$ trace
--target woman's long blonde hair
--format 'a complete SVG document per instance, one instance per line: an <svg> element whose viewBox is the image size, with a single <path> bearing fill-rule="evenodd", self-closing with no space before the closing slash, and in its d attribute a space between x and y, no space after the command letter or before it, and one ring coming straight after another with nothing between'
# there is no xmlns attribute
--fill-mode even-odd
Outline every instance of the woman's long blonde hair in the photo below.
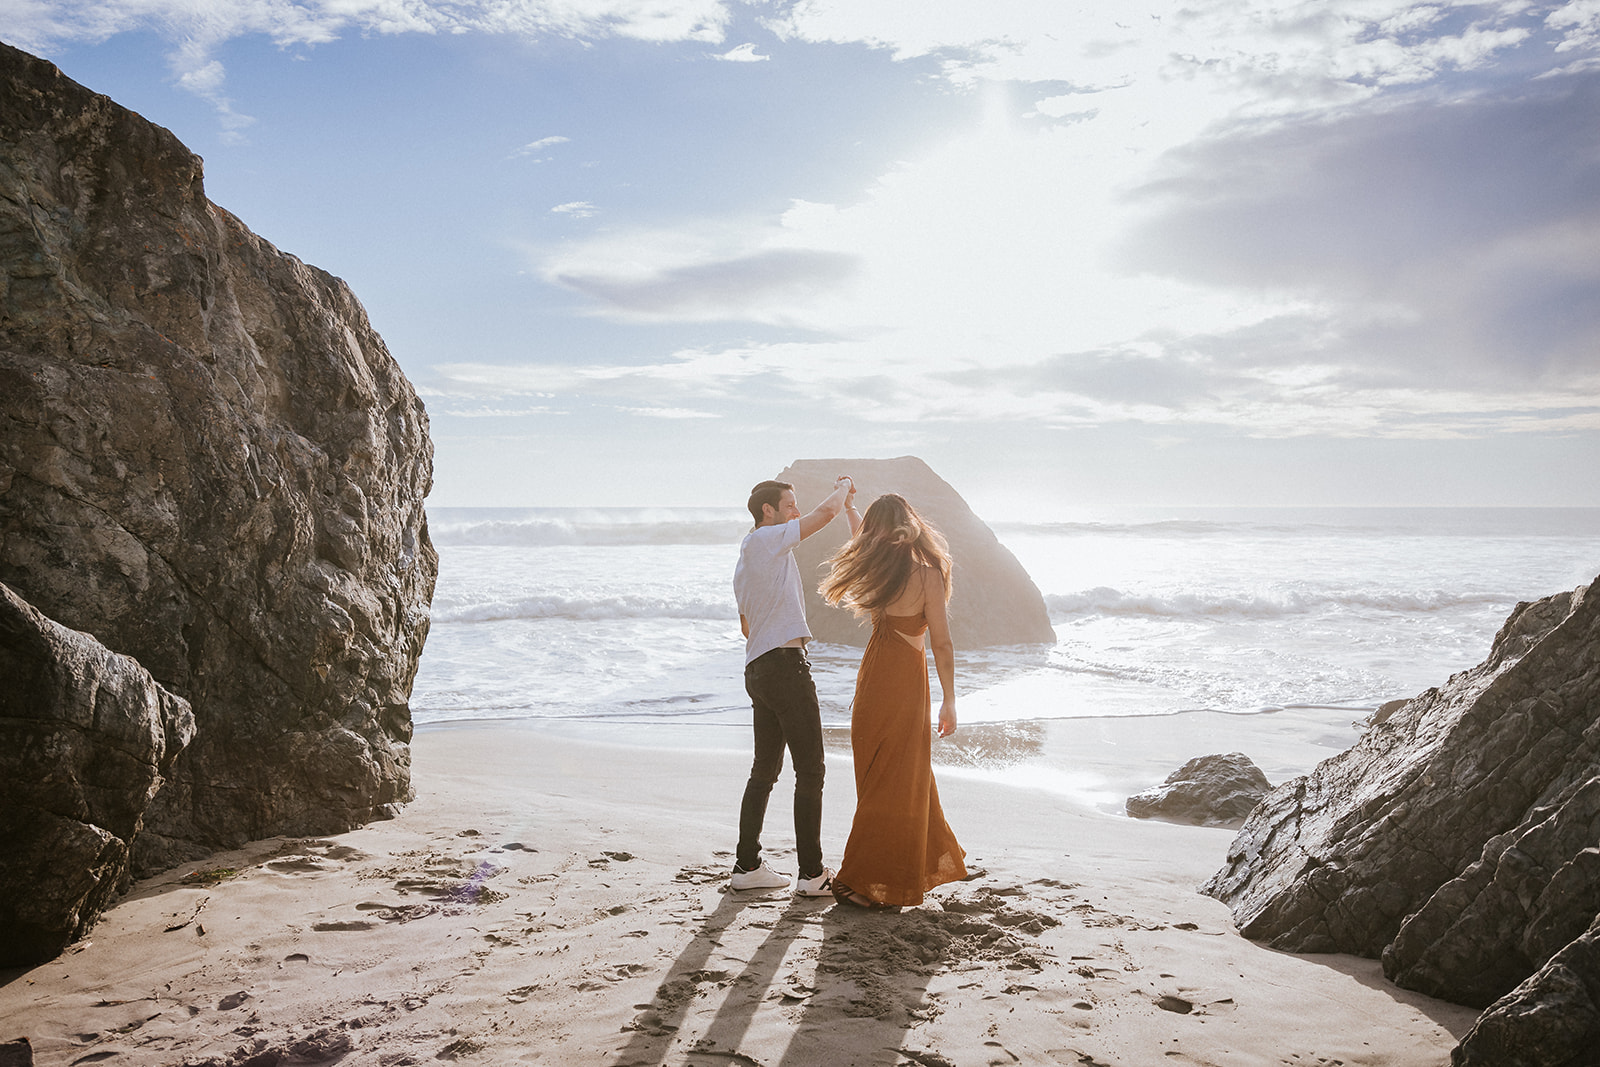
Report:
<svg viewBox="0 0 1600 1067"><path fill-rule="evenodd" d="M903 592L917 564L936 567L941 579L947 603L951 594L951 560L946 539L899 494L880 495L867 509L858 533L828 560L831 570L818 589L826 602L847 607L857 614L877 618Z"/></svg>

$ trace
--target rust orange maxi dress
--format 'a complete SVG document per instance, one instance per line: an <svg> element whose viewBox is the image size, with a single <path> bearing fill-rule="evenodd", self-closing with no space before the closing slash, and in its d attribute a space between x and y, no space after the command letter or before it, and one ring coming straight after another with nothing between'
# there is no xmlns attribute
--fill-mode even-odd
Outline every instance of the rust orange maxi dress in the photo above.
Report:
<svg viewBox="0 0 1600 1067"><path fill-rule="evenodd" d="M931 700L925 653L900 635L916 636L928 629L925 612L910 616L881 615L876 621L858 672L851 723L857 806L837 881L884 905L907 906L920 904L927 889L966 877L965 854L943 816L931 767Z"/></svg>

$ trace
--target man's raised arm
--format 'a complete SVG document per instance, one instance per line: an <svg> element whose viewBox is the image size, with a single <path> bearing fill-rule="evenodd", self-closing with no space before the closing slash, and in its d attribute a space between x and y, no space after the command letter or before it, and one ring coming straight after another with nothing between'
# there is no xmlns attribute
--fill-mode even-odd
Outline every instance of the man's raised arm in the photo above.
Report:
<svg viewBox="0 0 1600 1067"><path fill-rule="evenodd" d="M844 507L847 496L852 491L853 483L849 477L840 475L836 480L833 492L812 511L799 519L800 538L804 539L817 532L838 516Z"/></svg>

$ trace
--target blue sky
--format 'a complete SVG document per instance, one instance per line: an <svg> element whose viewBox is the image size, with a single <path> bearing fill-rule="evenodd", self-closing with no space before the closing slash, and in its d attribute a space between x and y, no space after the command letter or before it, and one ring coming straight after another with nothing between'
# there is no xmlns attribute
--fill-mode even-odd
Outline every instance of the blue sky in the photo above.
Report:
<svg viewBox="0 0 1600 1067"><path fill-rule="evenodd" d="M57 62L69 76L168 127L205 159L208 194L277 246L348 280L429 407L436 450L436 505L739 504L749 485L798 457L920 454L989 516L1072 515L1123 505L1546 505L1600 503L1600 0L1458 4L1372 0L938 4L725 0L0 0L0 38Z"/></svg>

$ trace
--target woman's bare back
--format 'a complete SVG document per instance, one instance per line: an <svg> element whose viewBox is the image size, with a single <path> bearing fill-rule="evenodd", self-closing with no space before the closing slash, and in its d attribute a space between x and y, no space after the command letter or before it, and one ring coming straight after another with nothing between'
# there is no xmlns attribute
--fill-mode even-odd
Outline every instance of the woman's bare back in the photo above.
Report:
<svg viewBox="0 0 1600 1067"><path fill-rule="evenodd" d="M885 614L901 617L916 616L926 609L926 572L932 569L925 564L919 564L913 570L904 587L896 598L885 607ZM897 631L910 645L920 651L924 648L924 633L908 634Z"/></svg>

